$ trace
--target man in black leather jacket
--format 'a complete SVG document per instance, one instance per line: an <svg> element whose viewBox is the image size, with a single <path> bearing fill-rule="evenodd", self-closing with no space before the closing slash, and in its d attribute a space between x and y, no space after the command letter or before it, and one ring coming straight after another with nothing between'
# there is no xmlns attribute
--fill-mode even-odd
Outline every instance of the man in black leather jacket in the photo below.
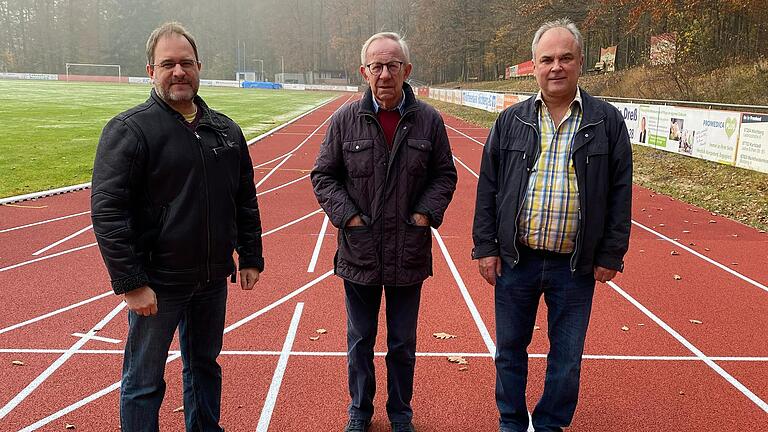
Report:
<svg viewBox="0 0 768 432"><path fill-rule="evenodd" d="M261 238L261 225L251 162L246 142L240 129L231 119L209 108L198 95L200 64L194 38L177 23L167 23L155 30L147 42L148 73L155 83L150 98L145 102L113 118L103 129L94 164L91 199L93 226L115 293L123 296L128 307L129 332L125 348L120 401L121 431L158 431L158 414L165 390L163 375L169 347L177 325L183 360L184 410L187 431L220 431L221 368L216 361L222 346L228 277L236 272L232 256L236 248L238 254L242 289L252 289L264 267Z"/></svg>
<svg viewBox="0 0 768 432"><path fill-rule="evenodd" d="M596 281L608 282L623 268L623 258L628 248L631 220L632 159L630 142L622 115L611 105L595 98L577 87L583 60L583 43L577 27L567 19L541 25L534 38L532 46L535 77L541 90L537 96L509 108L500 114L488 138L483 154L477 190L477 200L473 230L473 258L478 259L481 276L495 288L497 350L495 360L497 373L496 396L502 432L527 431L529 421L526 402L528 347L531 341L539 300L543 293L547 306L548 335L550 343L544 391L531 416L535 431L560 431L572 421L578 397L581 361Z"/></svg>

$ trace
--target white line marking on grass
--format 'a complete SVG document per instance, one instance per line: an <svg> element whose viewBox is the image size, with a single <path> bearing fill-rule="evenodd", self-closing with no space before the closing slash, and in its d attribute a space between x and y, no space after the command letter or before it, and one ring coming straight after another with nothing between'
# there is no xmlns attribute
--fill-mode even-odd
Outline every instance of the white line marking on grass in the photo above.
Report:
<svg viewBox="0 0 768 432"><path fill-rule="evenodd" d="M456 282L479 331L490 354L494 355L496 351L496 347L481 316L480 315L467 289L465 284L452 259L438 231L432 228L432 232L435 237L452 274Z"/></svg>
<svg viewBox="0 0 768 432"><path fill-rule="evenodd" d="M64 216L50 219L19 226L4 229L0 230L0 233L4 233L22 229L36 226L49 223L66 219L84 215L90 213L90 211L85 211L78 213Z"/></svg>
<svg viewBox="0 0 768 432"><path fill-rule="evenodd" d="M76 248L70 249L50 255L48 255L30 260L19 263L6 267L0 268L0 273L13 269L37 262L49 259L63 255L82 250L95 246L96 246L96 242L81 246Z"/></svg>
<svg viewBox="0 0 768 432"><path fill-rule="evenodd" d="M31 254L34 256L37 256L75 237L91 229L92 229L92 225L88 225L87 227L83 228L72 234L47 246Z"/></svg>
<svg viewBox="0 0 768 432"><path fill-rule="evenodd" d="M315 270L317 262L322 245L325 235L329 221L328 215L325 215L323 221L313 253L309 264L307 270L308 273L313 273Z"/></svg>
<svg viewBox="0 0 768 432"><path fill-rule="evenodd" d="M652 320L665 330L697 357L703 361L711 368L738 390L746 396L765 412L768 413L768 404L756 395L740 382L709 358L700 350L657 316L626 292L613 282L607 282L613 289L636 307Z"/></svg>
<svg viewBox="0 0 768 432"><path fill-rule="evenodd" d="M48 416L23 429L19 432L26 432L33 431L52 422L89 403L121 387L119 381ZM292 298L302 293L312 286L320 282L329 276L333 274L333 269L329 271L311 281L282 298L254 313L225 328L223 333L226 334L265 313L286 302ZM180 353L177 351L170 356L166 362L166 364L180 357Z"/></svg>
<svg viewBox="0 0 768 432"><path fill-rule="evenodd" d="M9 326L0 330L0 334L2 334L33 323L45 319L81 306L103 298L112 295L112 290L82 301L56 310L20 323Z"/></svg>
<svg viewBox="0 0 768 432"><path fill-rule="evenodd" d="M52 364L29 384L10 401L5 406L0 409L0 419L3 418L17 406L71 357L78 350L94 336L96 332L102 328L118 314L127 305L122 301L86 334L68 350L63 354Z"/></svg>
<svg viewBox="0 0 768 432"><path fill-rule="evenodd" d="M304 303L299 302L296 306L283 347L266 398L257 427L257 432L266 432L268 428L277 399L288 361L295 338L298 326L303 309Z"/></svg>
<svg viewBox="0 0 768 432"><path fill-rule="evenodd" d="M288 154L284 159L267 173L255 186L257 190L272 174L278 170L280 166L281 166L289 160L292 155L293 154Z"/></svg>
<svg viewBox="0 0 768 432"><path fill-rule="evenodd" d="M88 337L92 340L110 343L115 344L121 343L122 341L123 340L97 336L89 336L85 334L76 332L77 333L72 333L72 336L79 337Z"/></svg>
<svg viewBox="0 0 768 432"><path fill-rule="evenodd" d="M739 278L758 288L768 292L768 286L760 283L710 258L684 245L679 242L660 233L632 219L633 224L657 236L662 239L674 244L690 253Z"/></svg>
<svg viewBox="0 0 768 432"><path fill-rule="evenodd" d="M301 177L284 184L275 187L261 192L256 194L259 196L269 193L288 186L306 179L310 177L310 173L306 175Z"/></svg>

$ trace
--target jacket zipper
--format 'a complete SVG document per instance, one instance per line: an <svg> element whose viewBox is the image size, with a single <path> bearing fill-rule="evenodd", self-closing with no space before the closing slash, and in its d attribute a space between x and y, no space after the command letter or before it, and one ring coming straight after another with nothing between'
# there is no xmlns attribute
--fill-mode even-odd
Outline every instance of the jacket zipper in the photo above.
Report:
<svg viewBox="0 0 768 432"><path fill-rule="evenodd" d="M513 246L517 256L514 263L516 265L519 261L520 257L520 253L516 245L519 219L522 212L524 202L527 197L528 189L528 183L530 180L530 172L537 166L541 153L540 136L540 132L537 127L530 123L523 121L518 115L514 116L522 123L527 125L533 129L537 137L536 154L534 158L533 168L528 169L529 174L527 175L525 190L516 215L515 219L513 235ZM523 160L525 160L527 155L524 151L523 156Z"/></svg>
<svg viewBox="0 0 768 432"><path fill-rule="evenodd" d="M210 229L210 208L208 185L207 169L202 140L201 136L195 130L193 132L197 140L203 168L204 187L205 205L205 219L206 241L206 282L210 282L210 276L211 272L210 267L211 252Z"/></svg>

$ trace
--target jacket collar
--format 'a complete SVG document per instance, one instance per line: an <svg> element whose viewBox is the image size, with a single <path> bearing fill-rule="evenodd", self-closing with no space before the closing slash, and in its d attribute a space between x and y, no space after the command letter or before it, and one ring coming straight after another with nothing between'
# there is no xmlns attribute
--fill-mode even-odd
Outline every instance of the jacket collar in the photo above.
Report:
<svg viewBox="0 0 768 432"><path fill-rule="evenodd" d="M194 102L200 111L201 112L198 124L208 126L214 129L221 130L226 129L226 125L222 122L212 109L210 109L200 96L196 95L194 98ZM168 104L159 96L154 88L151 89L151 98L157 105L180 121L186 123L186 121L182 115Z"/></svg>
<svg viewBox="0 0 768 432"><path fill-rule="evenodd" d="M404 100L402 101L401 116L417 106L416 99L411 86L407 83L403 83ZM374 105L372 92L369 86L361 100L361 114L365 114L376 115L376 111Z"/></svg>
<svg viewBox="0 0 768 432"><path fill-rule="evenodd" d="M598 108L600 101L589 94L583 89L579 87L578 92L581 99L582 119L581 124L585 126L602 120L605 116L604 112ZM522 111L520 114L521 119L532 124L538 124L537 101L541 99L535 97L531 97L523 102Z"/></svg>

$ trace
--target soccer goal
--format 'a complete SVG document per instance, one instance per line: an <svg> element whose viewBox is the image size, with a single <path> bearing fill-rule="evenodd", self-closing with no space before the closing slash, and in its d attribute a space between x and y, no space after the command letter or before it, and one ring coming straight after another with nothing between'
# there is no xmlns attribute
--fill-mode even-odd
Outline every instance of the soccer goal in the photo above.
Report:
<svg viewBox="0 0 768 432"><path fill-rule="evenodd" d="M86 76L88 81L102 81L121 82L122 73L121 72L121 66L117 64L102 64L80 63L65 63L66 69L66 81L70 81L70 79L78 81L83 81ZM118 76L110 75L105 71L114 71L115 69ZM91 71L89 73L71 74L72 70L79 72Z"/></svg>

